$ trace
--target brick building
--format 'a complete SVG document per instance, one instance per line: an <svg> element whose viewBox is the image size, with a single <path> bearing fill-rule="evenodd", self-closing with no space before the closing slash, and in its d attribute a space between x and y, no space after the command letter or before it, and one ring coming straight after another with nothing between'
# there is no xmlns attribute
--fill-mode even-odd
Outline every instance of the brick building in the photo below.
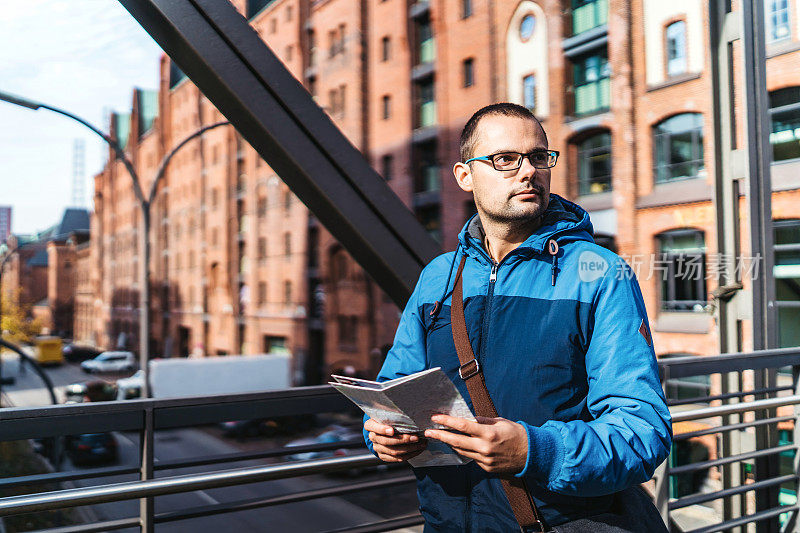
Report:
<svg viewBox="0 0 800 533"><path fill-rule="evenodd" d="M234 5L343 132L447 251L455 248L457 232L475 208L470 196L459 189L450 169L458 157L458 135L474 110L493 101L513 101L529 107L543 120L551 146L563 154L552 174L552 190L589 210L598 241L626 256L638 271L659 355L717 353L715 320L707 311L716 245L713 187L707 5L693 0L525 0L517 2L358 0L235 0ZM232 128L223 126L184 147L170 165L153 214L153 353L175 354L254 353L284 345L297 355L298 368L316 380L320 373L350 366L373 373L394 334L398 316L396 307ZM777 244L800 244L800 70L800 0L768 3L768 82L771 100L774 206ZM97 316L105 345L136 339L138 208L121 164L112 162L96 179L92 253L104 307ZM167 58L162 59L159 93L135 92L131 116L115 115L112 125L145 180L151 179L162 157L193 130L223 118ZM800 344L794 325L800 320L800 262L793 251L779 251L777 268L782 344ZM704 274L694 281L681 275L689 263Z"/></svg>
<svg viewBox="0 0 800 533"><path fill-rule="evenodd" d="M47 330L67 338L72 337L74 307L74 251L76 244L87 242L89 235L89 211L81 208L67 208L58 224L37 233L29 235L11 235L7 241L9 258L1 257L5 262L2 279L3 297L12 299L16 305L29 309L31 314L39 319Z"/></svg>

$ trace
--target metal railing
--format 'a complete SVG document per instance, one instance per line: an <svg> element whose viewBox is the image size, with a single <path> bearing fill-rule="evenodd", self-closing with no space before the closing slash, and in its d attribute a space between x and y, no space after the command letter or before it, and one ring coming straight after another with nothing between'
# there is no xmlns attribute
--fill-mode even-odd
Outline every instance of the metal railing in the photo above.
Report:
<svg viewBox="0 0 800 533"><path fill-rule="evenodd" d="M347 483L275 496L155 513L152 500L163 495L376 466L381 462L368 454L234 468L160 477L155 472L272 458L308 452L364 446L360 439L329 444L320 444L166 461L153 461L154 434L157 430L184 428L230 420L283 417L342 412L351 409L349 401L325 385L261 393L167 400L140 400L0 410L0 440L5 441L108 431L139 431L140 465L32 475L0 480L0 488L137 474L136 480L0 498L0 516L133 499L141 499L139 516L58 529L60 533L71 531L108 531L136 526L151 532L156 524L323 498L414 482L414 476L407 473L381 479ZM660 467L655 477L655 503L672 530L706 533L778 523L779 517L784 531L797 531L798 502L781 505L776 496L780 485L792 485L796 495L798 476L796 460L792 472L770 470L780 455L797 451L796 441L779 444L774 437L779 426L797 432L795 413L776 412L800 404L797 383L800 349L781 349L742 354L660 360L662 382L695 376L714 376L709 396L672 401L676 448L685 443L712 439L708 457L679 464L675 454ZM417 514L378 521L340 531L386 531L423 522ZM692 476L700 473L715 482L681 494L675 490L681 476ZM756 442L760 431L770 446L745 446L742 441ZM766 506L754 495L771 493L774 505ZM719 392L723 381L740 383L738 389ZM697 511L705 509L714 520L697 521ZM723 438L739 442L738 446L724 447ZM775 372L784 366L793 368L792 374ZM682 515L690 510L695 513L688 519ZM685 422L695 424L690 428L681 428ZM711 405L697 407L697 402Z"/></svg>
<svg viewBox="0 0 800 533"><path fill-rule="evenodd" d="M800 405L800 391L797 386L800 361L800 349L791 348L705 357L680 357L659 361L662 383L674 385L677 380L699 376L709 376L711 395L669 400L675 432L672 455L659 469L655 477L655 499L662 516L672 529L693 533L705 533L754 529L758 531L798 531L796 490L798 486L796 405ZM708 452L708 457L683 461L679 450L690 442ZM780 456L794 456L791 469L780 471ZM778 435L780 428L793 437L787 442L781 442ZM682 477L690 480L688 489L677 482ZM788 500L781 503L781 484Z"/></svg>
<svg viewBox="0 0 800 533"><path fill-rule="evenodd" d="M29 408L17 407L0 410L0 442L116 431L134 431L139 433L139 465L20 476L0 480L0 489L136 474L139 479L118 483L100 483L90 487L58 490L0 498L0 516L135 499L141 502L139 516L55 529L60 533L116 530L138 526L143 531L153 531L156 524L323 498L411 483L416 479L409 472L364 482L345 483L270 497L215 504L155 514L153 502L157 496L325 473L340 472L380 465L381 461L367 453L349 456L217 470L197 473L156 477L155 472L201 466L208 466L347 448L364 448L363 440L358 439L329 443L275 448L246 453L233 453L166 461L154 461L155 431L187 428L233 420L269 419L345 412L352 409L352 403L327 385L268 392L163 400L134 400ZM385 531L422 523L421 515L413 514L337 530L354 532Z"/></svg>

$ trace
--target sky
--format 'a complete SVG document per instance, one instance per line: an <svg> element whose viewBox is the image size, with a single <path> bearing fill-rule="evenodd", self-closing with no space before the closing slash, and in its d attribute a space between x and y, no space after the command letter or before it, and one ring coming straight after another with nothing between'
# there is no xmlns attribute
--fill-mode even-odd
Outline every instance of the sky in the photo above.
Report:
<svg viewBox="0 0 800 533"><path fill-rule="evenodd" d="M0 90L64 109L85 119L107 132L109 111L130 112L133 87L157 89L160 48L116 0L2 0L0 11ZM84 207L91 208L92 177L101 170L107 156L107 145L88 129L64 117L45 110L33 111L0 101L0 205L13 205L12 228L13 233L29 233L44 229L59 221L65 208L72 206L73 148L76 139L85 139Z"/></svg>

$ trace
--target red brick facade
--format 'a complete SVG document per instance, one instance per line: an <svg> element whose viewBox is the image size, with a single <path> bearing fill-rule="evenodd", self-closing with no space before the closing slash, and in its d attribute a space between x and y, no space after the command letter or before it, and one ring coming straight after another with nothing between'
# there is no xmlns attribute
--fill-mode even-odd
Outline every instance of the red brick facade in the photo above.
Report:
<svg viewBox="0 0 800 533"><path fill-rule="evenodd" d="M397 0L276 0L250 16L252 26L399 196L441 240L444 251L455 248L457 234L474 206L452 177L460 130L473 112L485 104L512 99L522 104L523 75L534 75L535 112L541 117L552 147L563 154L552 174L552 189L588 209L597 233L609 238L624 256L642 255L639 276L658 354L718 352L714 320L708 313L663 311L660 279L649 275L660 232L680 228L703 230L707 256L716 252L711 125L707 5L682 1L668 6L655 0L608 0L607 24L575 33L585 15L571 12L569 1L482 2L463 0L410 3ZM349 366L373 374L393 337L399 311L261 159L230 127L221 127L186 146L172 160L152 211L153 355L194 355L261 352L283 345L295 354L298 376L304 373L313 381ZM136 344L139 211L127 174L119 163L111 163L95 179L95 213L92 225L92 251L85 260L94 269L86 278L97 282L96 304L78 305L79 330L98 335L100 345ZM146 185L166 153L194 130L224 118L188 80L178 81L167 57L162 60L157 117L147 132L139 132L141 96L134 95L126 148ZM681 113L701 114L702 169L691 179L657 181L653 128ZM578 183L585 155L583 142L602 132L610 134L611 174L610 191L581 195ZM800 85L798 16L792 16L792 39L768 47L769 90ZM578 68L591 52L608 59L608 104L586 114L577 94L586 90ZM782 176L774 198L774 218L800 218L797 160L774 165L773 174ZM668 76L665 29L678 20L685 26L685 67L679 75ZM534 18L532 38L548 46L528 67L508 58L529 57L519 22L529 13ZM244 13L248 1L233 2ZM120 130L117 116L111 130Z"/></svg>

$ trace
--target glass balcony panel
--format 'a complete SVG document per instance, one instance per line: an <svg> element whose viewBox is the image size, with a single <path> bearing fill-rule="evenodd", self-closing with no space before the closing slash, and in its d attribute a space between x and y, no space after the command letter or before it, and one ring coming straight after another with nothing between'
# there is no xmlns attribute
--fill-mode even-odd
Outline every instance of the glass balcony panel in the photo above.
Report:
<svg viewBox="0 0 800 533"><path fill-rule="evenodd" d="M431 101L422 103L420 107L420 120L419 127L425 127L432 126L436 124L436 107L435 102Z"/></svg>
<svg viewBox="0 0 800 533"><path fill-rule="evenodd" d="M435 42L433 38L429 38L424 40L420 43L419 52L419 63L422 64L432 62L435 60L436 51L435 50Z"/></svg>
<svg viewBox="0 0 800 533"><path fill-rule="evenodd" d="M598 0L574 7L572 13L572 31L573 35L579 34L601 25L607 24L608 20L608 0Z"/></svg>

